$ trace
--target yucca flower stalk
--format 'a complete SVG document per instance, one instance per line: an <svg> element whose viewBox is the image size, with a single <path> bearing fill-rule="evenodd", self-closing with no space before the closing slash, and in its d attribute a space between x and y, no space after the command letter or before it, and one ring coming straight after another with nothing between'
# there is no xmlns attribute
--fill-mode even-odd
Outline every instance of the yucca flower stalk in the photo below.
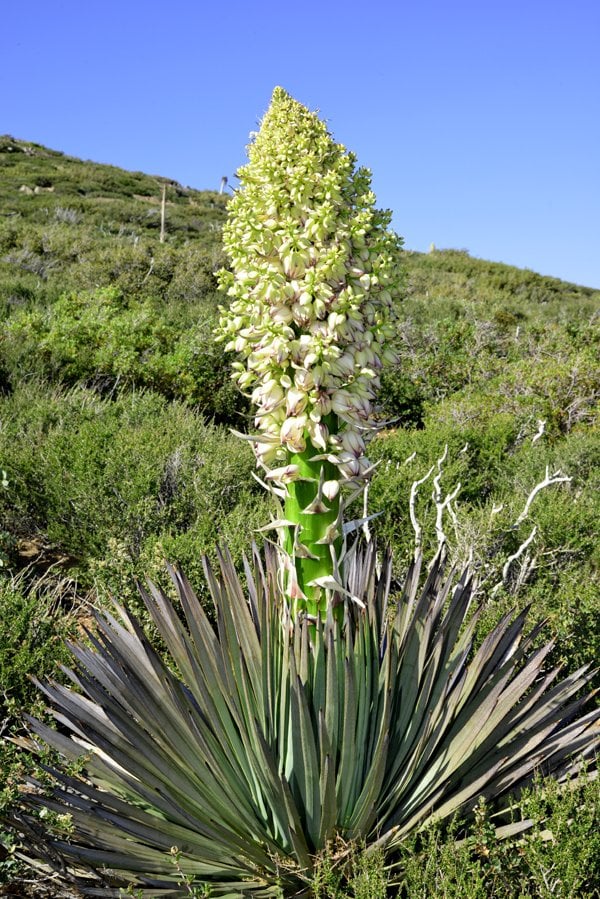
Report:
<svg viewBox="0 0 600 899"><path fill-rule="evenodd" d="M355 157L334 141L320 118L277 87L259 131L248 149L249 163L239 170L240 188L231 200L222 239L232 267L220 273L220 285L231 300L222 310L217 336L239 357L234 363L234 379L256 406L254 422L257 432L250 436L266 484L283 503L282 514L274 521L287 562L285 590L296 612L303 609L313 618L326 615L327 597L341 588L340 562L343 551L343 506L365 485L372 468L366 456L366 442L375 422L375 400L382 366L396 358L391 348L393 303L400 293L399 256L401 241L389 228L391 213L376 209L368 170L356 167Z"/></svg>

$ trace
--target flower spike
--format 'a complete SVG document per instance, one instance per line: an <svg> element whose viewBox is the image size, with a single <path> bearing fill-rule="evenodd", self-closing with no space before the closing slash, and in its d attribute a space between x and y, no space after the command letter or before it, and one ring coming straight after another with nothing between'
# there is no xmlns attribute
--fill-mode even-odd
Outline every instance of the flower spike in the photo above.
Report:
<svg viewBox="0 0 600 899"><path fill-rule="evenodd" d="M319 117L278 87L248 151L248 163L239 170L240 187L229 203L229 217L223 231L224 246L230 260L230 269L219 272L220 286L230 303L221 307L217 338L238 355L232 377L255 405L255 434L248 436L260 466L266 469L265 482L280 496L285 489L285 518L302 525L302 544L307 548L310 563L299 559L298 578L304 592L316 591L315 579L336 576L329 556L317 550L324 537L341 542L341 527L331 536L332 523L338 522L342 484L365 486L372 469L366 458L366 440L376 427L375 400L382 366L395 358L389 343L394 335L393 308L401 293L400 240L389 228L391 213L376 209L368 170L357 167L354 155L335 142ZM283 544L287 552L294 553L295 541L291 528Z"/></svg>

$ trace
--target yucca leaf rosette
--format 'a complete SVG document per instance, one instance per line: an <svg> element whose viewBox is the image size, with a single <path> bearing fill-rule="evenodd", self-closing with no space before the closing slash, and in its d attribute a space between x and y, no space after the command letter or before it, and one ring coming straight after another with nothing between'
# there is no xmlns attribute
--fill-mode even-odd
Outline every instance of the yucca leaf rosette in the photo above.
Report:
<svg viewBox="0 0 600 899"><path fill-rule="evenodd" d="M366 456L366 441L375 424L375 402L382 366L396 359L391 347L393 304L400 291L399 258L401 241L389 228L391 213L376 209L368 170L356 166L355 156L333 140L321 119L277 87L259 131L248 149L249 163L239 170L240 187L231 200L222 239L232 267L220 273L220 285L231 301L222 309L218 335L227 350L235 352L234 379L256 406L255 433L251 437L259 465L265 470L265 481L284 502L283 516L275 521L290 559L287 594L310 613L324 612L326 586L336 581L342 547L343 486L364 486L372 468Z"/></svg>
<svg viewBox="0 0 600 899"><path fill-rule="evenodd" d="M219 552L217 566L203 560L207 585L217 612L214 626L184 575L170 569L177 603L151 584L140 594L164 649L152 648L139 621L119 605L96 615L95 637L72 647L71 686L53 682L42 685L59 728L30 718L32 730L64 758L58 769L44 755L45 785L31 777L11 817L11 828L23 837L18 857L45 861L67 889L57 895L97 896L183 899L200 895L230 899L275 899L321 895L316 881L319 855L336 839L365 844L365 853L396 851L406 837L431 822L472 815L479 796L498 802L495 838L519 836L535 823L508 812L513 797L541 770L565 781L577 776L586 757L592 760L600 742L599 708L585 712L586 698L580 693L595 673L586 667L563 677L547 662L552 645L540 645L540 628L525 631L526 614L504 616L476 649L475 634L480 611L470 612L474 585L468 573L446 576L441 553L433 560L423 584L420 553L407 573L404 591L392 617L388 606L393 583L391 554L378 555L374 541L348 557L343 573L348 589L364 598L366 610L346 604L341 623L330 610L325 622L298 618L294 628L282 627L290 612L277 582L281 555L269 545L245 561L245 578L241 580L227 551ZM52 823L47 811L69 824L68 837ZM341 876L345 851L335 861Z"/></svg>

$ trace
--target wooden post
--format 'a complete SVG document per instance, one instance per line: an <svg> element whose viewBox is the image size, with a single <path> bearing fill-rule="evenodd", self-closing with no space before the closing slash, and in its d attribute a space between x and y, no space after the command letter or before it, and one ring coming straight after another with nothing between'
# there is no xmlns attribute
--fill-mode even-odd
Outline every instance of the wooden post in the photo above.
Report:
<svg viewBox="0 0 600 899"><path fill-rule="evenodd" d="M166 183L163 183L162 191L161 212L161 220L160 237L159 239L162 244L165 240L165 220L166 198Z"/></svg>

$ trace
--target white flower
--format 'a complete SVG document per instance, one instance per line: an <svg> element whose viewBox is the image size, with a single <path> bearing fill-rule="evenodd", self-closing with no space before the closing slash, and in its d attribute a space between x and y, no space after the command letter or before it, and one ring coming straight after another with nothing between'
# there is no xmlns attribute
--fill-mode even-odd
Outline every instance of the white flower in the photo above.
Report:
<svg viewBox="0 0 600 899"><path fill-rule="evenodd" d="M311 419L317 421L329 414L332 409L331 397L324 391L320 391L310 395L312 404L312 408L310 414Z"/></svg>
<svg viewBox="0 0 600 899"><path fill-rule="evenodd" d="M292 387L287 391L286 400L286 410L288 416L296 416L304 410L308 401L307 393Z"/></svg>
<svg viewBox="0 0 600 899"><path fill-rule="evenodd" d="M346 352L338 359L331 364L331 370L342 379L347 379L353 374L355 366L355 356L350 352Z"/></svg>
<svg viewBox="0 0 600 899"><path fill-rule="evenodd" d="M285 399L285 393L282 387L276 380L271 378L271 379L255 388L251 396L252 402L259 406L263 412L269 412L276 408Z"/></svg>
<svg viewBox="0 0 600 899"><path fill-rule="evenodd" d="M306 415L301 417L290 417L285 420L281 428L280 433L281 442L293 453L302 453L306 448L305 432L307 421Z"/></svg>
<svg viewBox="0 0 600 899"><path fill-rule="evenodd" d="M366 451L364 439L358 431L346 429L341 435L341 443L343 450L350 453L357 459L362 457Z"/></svg>
<svg viewBox="0 0 600 899"><path fill-rule="evenodd" d="M313 446L319 449L326 450L329 433L327 426L320 422L315 422L309 419L307 423L307 431Z"/></svg>
<svg viewBox="0 0 600 899"><path fill-rule="evenodd" d="M289 324L293 321L293 315L292 310L287 306L279 305L271 308L269 313L274 322Z"/></svg>
<svg viewBox="0 0 600 899"><path fill-rule="evenodd" d="M349 412L353 410L353 405L351 396L347 390L343 389L339 389L334 392L331 397L331 407L332 411L341 416L348 414Z"/></svg>
<svg viewBox="0 0 600 899"><path fill-rule="evenodd" d="M359 475L361 471L360 461L354 457L351 453L342 453L340 457L339 467L340 471L345 478L350 479Z"/></svg>
<svg viewBox="0 0 600 899"><path fill-rule="evenodd" d="M314 381L312 372L302 368L295 370L294 377L294 383L299 390L306 391L310 391L314 386Z"/></svg>
<svg viewBox="0 0 600 899"><path fill-rule="evenodd" d="M300 474L300 470L298 465L291 464L289 465L270 470L266 476L266 480L275 480L285 484L297 480Z"/></svg>

